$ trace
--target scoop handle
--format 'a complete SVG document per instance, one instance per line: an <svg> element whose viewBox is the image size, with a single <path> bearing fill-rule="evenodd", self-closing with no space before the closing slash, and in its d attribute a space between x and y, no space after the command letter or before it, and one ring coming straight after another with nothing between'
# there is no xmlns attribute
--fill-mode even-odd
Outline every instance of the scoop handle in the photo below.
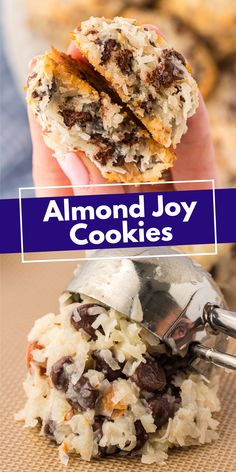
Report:
<svg viewBox="0 0 236 472"><path fill-rule="evenodd" d="M228 336L236 338L236 313L222 308L209 303L205 305L203 315L204 323L210 326L214 332L222 332Z"/></svg>
<svg viewBox="0 0 236 472"><path fill-rule="evenodd" d="M228 354L212 349L196 343L191 346L191 350L194 356L203 359L208 362L210 362L217 366L236 371L236 357L230 354Z"/></svg>

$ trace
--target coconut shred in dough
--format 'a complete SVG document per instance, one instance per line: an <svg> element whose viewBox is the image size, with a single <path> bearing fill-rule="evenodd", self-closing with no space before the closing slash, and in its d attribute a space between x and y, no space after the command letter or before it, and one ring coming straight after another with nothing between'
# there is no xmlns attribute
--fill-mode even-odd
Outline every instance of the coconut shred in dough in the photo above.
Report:
<svg viewBox="0 0 236 472"><path fill-rule="evenodd" d="M117 312L89 297L67 294L62 295L60 309L58 314L49 313L36 321L28 337L27 359L28 373L24 385L27 400L23 409L16 415L16 419L23 421L26 427L36 429L49 440L57 445L61 461L67 465L70 453L76 453L84 460L89 461L93 458L106 457L115 454L138 455L143 463L155 463L162 464L167 458L168 448L174 446L187 446L207 443L216 439L218 422L213 418L213 413L219 410L217 376L208 381L203 376L190 371L187 358L169 357L160 347L160 353L154 358L149 353L149 347L141 336L141 328L137 323L126 320Z"/></svg>

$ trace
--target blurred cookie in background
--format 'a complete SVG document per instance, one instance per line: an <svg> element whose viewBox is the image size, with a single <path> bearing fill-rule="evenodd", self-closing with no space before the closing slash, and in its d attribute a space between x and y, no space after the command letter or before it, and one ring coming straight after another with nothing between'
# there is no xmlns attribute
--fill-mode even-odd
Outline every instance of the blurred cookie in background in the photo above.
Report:
<svg viewBox="0 0 236 472"><path fill-rule="evenodd" d="M100 0L25 0L27 10L28 26L43 37L47 38L54 46L66 49L70 41L70 32L72 32L77 25L77 24L91 16L101 16L112 17L118 15L127 4L127 0L108 0L104 2Z"/></svg>
<svg viewBox="0 0 236 472"><path fill-rule="evenodd" d="M175 49L181 52L187 59L193 71L193 75L197 82L201 92L205 99L213 89L217 78L217 67L207 47L189 28L180 21L172 16L168 15L163 12L159 12L150 10L143 10L135 8L129 8L122 12L122 16L129 18L135 18L139 22L145 24L153 24L158 27L165 37L170 45L173 45Z"/></svg>
<svg viewBox="0 0 236 472"><path fill-rule="evenodd" d="M207 40L212 47L213 53L219 58L225 57L236 50L236 0L157 0L156 5L159 8L168 13L176 16L182 20L196 31L200 35Z"/></svg>
<svg viewBox="0 0 236 472"><path fill-rule="evenodd" d="M228 67L224 66L221 67L222 71L220 75L219 81L216 89L208 101L207 106L214 142L216 155L216 159L220 180L223 187L236 187L236 102L236 82L235 78L236 74L236 56L233 61L232 57Z"/></svg>
<svg viewBox="0 0 236 472"><path fill-rule="evenodd" d="M210 272L213 278L219 286L223 293L227 304L231 310L236 311L236 244L217 244L217 254L213 254L207 255L207 253L214 253L216 247L212 244L205 245L175 246L179 251L189 255L193 260L193 261L202 266L209 272ZM194 255L196 254L203 254L201 255Z"/></svg>
<svg viewBox="0 0 236 472"><path fill-rule="evenodd" d="M125 0L126 6L132 6L137 7L135 6L142 7L150 7L150 8L154 7L155 3L155 0Z"/></svg>
<svg viewBox="0 0 236 472"><path fill-rule="evenodd" d="M214 266L211 270L212 275L214 279L219 285L224 295L226 301L228 305L231 310L236 311L236 243L231 245L223 245L229 249L222 255Z"/></svg>
<svg viewBox="0 0 236 472"><path fill-rule="evenodd" d="M196 244L194 245L187 245L175 246L179 251L189 255L193 260L195 262L203 266L206 270L210 272L212 268L216 266L221 258L227 254L230 246L225 244L217 244L217 254L214 254L215 250L215 244Z"/></svg>

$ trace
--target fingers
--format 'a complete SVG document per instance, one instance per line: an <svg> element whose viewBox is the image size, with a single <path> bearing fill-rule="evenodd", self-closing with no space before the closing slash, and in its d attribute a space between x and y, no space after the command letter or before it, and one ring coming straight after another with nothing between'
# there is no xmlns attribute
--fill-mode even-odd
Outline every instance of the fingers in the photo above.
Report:
<svg viewBox="0 0 236 472"><path fill-rule="evenodd" d="M36 187L66 186L71 185L71 183L62 170L53 154L52 150L47 147L43 140L41 127L36 121L31 111L28 109L28 115L30 127L33 150L32 157L32 170L34 183ZM36 196L46 196L71 195L73 194L72 189L36 189Z"/></svg>
<svg viewBox="0 0 236 472"><path fill-rule="evenodd" d="M32 170L34 185L37 187L44 187L67 186L71 183L61 169L57 161L53 155L53 151L47 147L43 139L41 127L35 118L29 107L28 108L28 117L31 135L32 145ZM73 195L72 189L51 189L36 189L36 196L50 196L69 195ZM29 68L29 74L31 73L36 63L38 55L30 61L28 68Z"/></svg>
<svg viewBox="0 0 236 472"><path fill-rule="evenodd" d="M166 39L164 35L159 29L158 27L152 24L144 24L143 26L151 30L153 30L157 32L162 38Z"/></svg>
<svg viewBox="0 0 236 472"><path fill-rule="evenodd" d="M96 167L84 153L79 152L75 153L71 152L72 153L67 154L61 162L61 166L65 174L71 182L73 186L73 190L75 195L90 195L97 194L120 193L124 193L124 189L120 184L114 185L110 185L102 175L100 170Z"/></svg>
<svg viewBox="0 0 236 472"><path fill-rule="evenodd" d="M208 117L205 105L202 97L200 95L199 102L199 106L195 114L188 121L188 131L182 138L181 143L176 148L177 159L174 164L172 171L173 180L201 180L214 179L217 186L218 184L218 179L217 175L214 150ZM187 189L186 185L176 184L176 189ZM211 188L211 184L201 184L201 188ZM200 187L196 183L195 188Z"/></svg>
<svg viewBox="0 0 236 472"><path fill-rule="evenodd" d="M80 51L73 41L72 41L69 46L67 50L67 54L72 55L70 56L74 58L75 59L83 62L87 62L86 58L82 55Z"/></svg>

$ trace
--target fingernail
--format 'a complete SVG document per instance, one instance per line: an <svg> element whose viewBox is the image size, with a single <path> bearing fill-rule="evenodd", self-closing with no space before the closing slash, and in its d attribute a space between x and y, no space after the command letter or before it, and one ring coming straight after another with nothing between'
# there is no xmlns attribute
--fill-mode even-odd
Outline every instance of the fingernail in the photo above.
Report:
<svg viewBox="0 0 236 472"><path fill-rule="evenodd" d="M143 25L146 29L147 28L150 30L156 31L159 35L160 36L165 39L166 39L165 35L159 30L159 28L152 24L145 24Z"/></svg>
<svg viewBox="0 0 236 472"><path fill-rule="evenodd" d="M36 64L37 60L39 56L37 56L33 57L30 61L29 60L28 67L29 72Z"/></svg>
<svg viewBox="0 0 236 472"><path fill-rule="evenodd" d="M71 182L73 186L80 185L88 185L90 181L89 173L88 170L81 159L79 158L77 154L76 154L72 152L67 154L66 155L60 162L60 165L62 169Z"/></svg>

